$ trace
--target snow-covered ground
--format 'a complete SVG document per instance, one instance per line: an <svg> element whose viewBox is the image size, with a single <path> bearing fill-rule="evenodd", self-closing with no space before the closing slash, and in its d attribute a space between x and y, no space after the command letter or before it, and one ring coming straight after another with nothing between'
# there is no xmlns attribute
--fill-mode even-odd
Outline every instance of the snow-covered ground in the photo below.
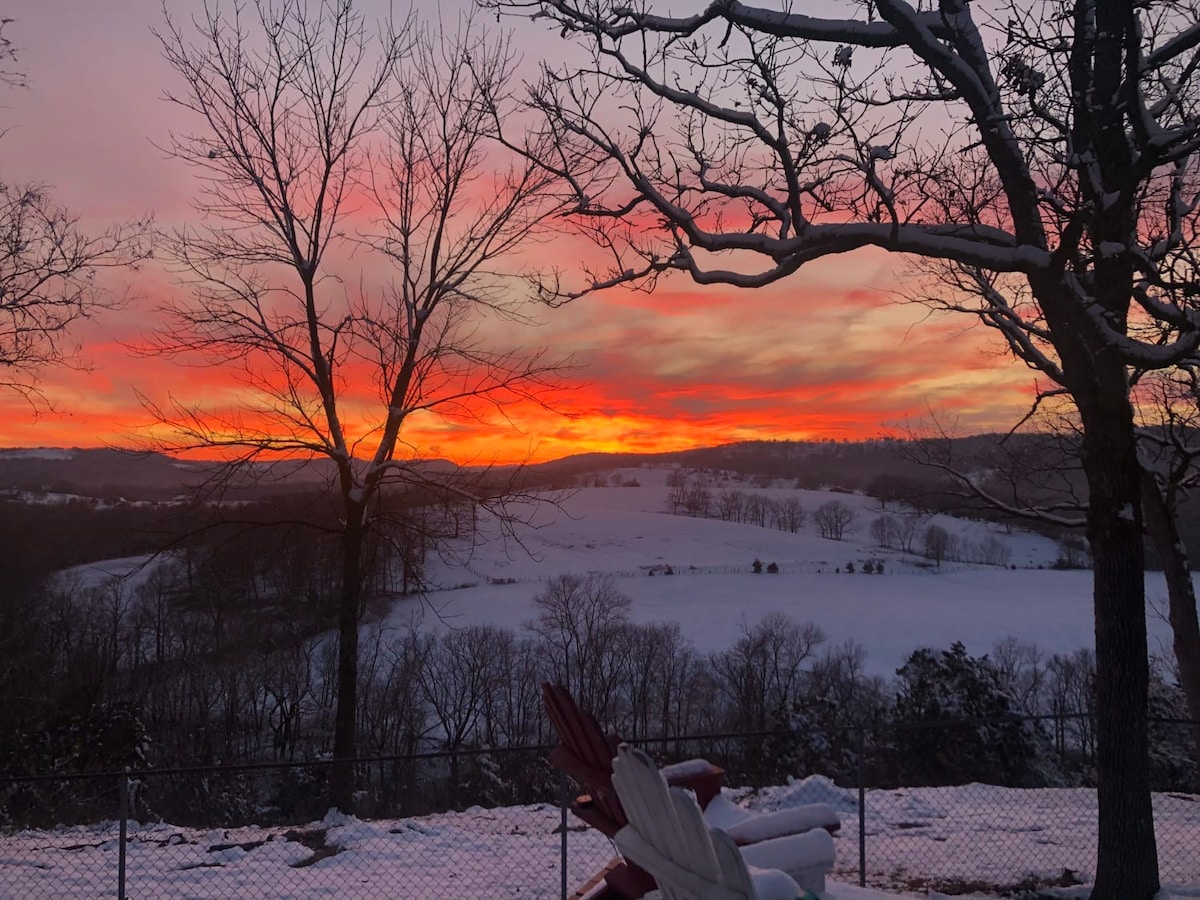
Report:
<svg viewBox="0 0 1200 900"><path fill-rule="evenodd" d="M557 507L546 505L533 512L534 526L517 527L519 541L483 540L454 565L431 564L432 581L439 587L426 600L401 600L394 606L387 623L403 627L416 615L428 626L488 623L518 628L536 614L533 599L546 580L563 573L609 573L633 600L631 615L636 622L676 621L700 650L724 649L737 637L743 621L752 624L773 610L821 627L833 644L852 639L867 650L866 667L871 674L890 675L916 647L946 648L961 640L972 654L983 654L1008 635L1034 643L1047 653L1070 653L1093 644L1091 571L1053 571L1059 552L1056 542L1041 535L943 516L922 519L978 544L991 536L1008 546L1015 569L944 561L939 571L920 555L879 548L870 537L870 521L882 513L874 499L852 494L774 488L762 489L740 482L720 482L713 494L727 487L777 498L798 497L809 517L799 533L667 512L666 469L627 469L621 476L639 480L641 487L582 488ZM820 503L840 501L857 512L856 528L842 542L820 538L812 516ZM1169 626L1157 610L1166 605L1161 573L1146 574L1152 651L1170 646ZM753 560L778 563L779 574L752 574ZM882 560L884 575L861 574L863 562ZM857 574L844 572L852 561Z"/></svg>
<svg viewBox="0 0 1200 900"><path fill-rule="evenodd" d="M559 897L561 886L561 811L544 804L368 822L331 812L323 821L277 829L196 830L161 824L131 827L128 848L128 896L138 898L454 898L458 900ZM1095 852L1095 800L1091 791L1071 789L1025 791L979 785L866 792L867 874L874 891L857 889L858 830L856 795L814 777L744 797L744 791L730 793L755 808L778 809L818 799L833 804L843 819L830 895L837 900L880 900L888 896L938 896L936 889L982 891L981 883L1011 886L1027 876L1055 879L1069 869L1081 881L1089 880ZM27 833L0 839L0 899L113 896L117 882L117 826L107 824ZM1157 794L1155 808L1165 898L1200 896L1200 797ZM568 885L573 891L615 855L608 840L571 819L568 834Z"/></svg>
<svg viewBox="0 0 1200 900"><path fill-rule="evenodd" d="M518 528L519 543L483 540L453 564L433 563L429 571L438 588L424 600L396 600L385 623L403 629L416 614L428 628L488 622L518 628L534 616L533 598L551 577L564 573L609 573L632 599L635 621L676 621L701 650L725 648L743 626L774 610L820 626L834 643L852 638L864 647L869 672L890 675L917 646L946 648L956 639L980 654L1008 635L1033 642L1046 652L1071 652L1092 644L1091 572L1052 570L1059 546L1043 536L940 516L925 520L978 543L992 536L1009 547L1013 568L943 562L939 571L918 555L879 548L870 537L869 521L882 513L873 499L855 495L723 483L715 487L799 499L810 517L799 533L667 513L665 470L630 469L621 474L643 486L582 489L557 506L539 506L533 524ZM380 897L437 898L557 897L560 889L559 809L533 806L375 822L333 818L292 828L201 831L160 824L134 828L129 849L129 897ZM979 882L1012 886L1026 876L1089 878L1095 855L1095 800L1091 791L1070 789L1027 791L973 785L868 792L865 821L868 879L878 887L924 897L932 887ZM117 844L112 823L0 838L0 898L112 896L116 882ZM1166 897L1200 897L1200 797L1159 794L1155 811ZM833 803L842 815L836 877L847 884L857 878L859 825L856 798L815 777L800 783L737 796L754 807L776 808L816 798ZM568 883L576 887L614 855L608 841L571 823ZM811 513L833 499L857 511L857 527L842 542L819 538ZM1169 627L1155 609L1165 594L1160 573L1147 573L1148 619L1154 646L1169 646ZM72 577L102 581L105 573L139 572L133 559L73 570ZM832 891L837 900L877 900L884 895L839 884ZM752 574L754 559L779 565L779 574ZM884 575L860 573L866 560L883 560Z"/></svg>
<svg viewBox="0 0 1200 900"><path fill-rule="evenodd" d="M0 448L0 459L7 460L25 460L29 459L63 461L72 459L77 455L74 450L62 448Z"/></svg>
<svg viewBox="0 0 1200 900"><path fill-rule="evenodd" d="M1059 545L1043 535L945 516L920 517L920 532L931 523L977 545L991 537L1009 547L1012 568L946 561L938 568L920 554L880 548L870 536L870 521L883 513L903 515L894 504L882 511L874 498L845 493L757 487L745 482L717 482L713 495L728 487L777 499L798 498L808 515L800 533L667 512L667 469L619 469L622 478L639 480L641 487L581 488L557 505L546 503L525 509L533 524L516 526L516 538L502 539L494 523L483 520L480 538L451 559L426 562L432 589L425 599L399 598L383 624L404 631L414 619L429 629L487 623L519 629L535 615L534 597L552 577L566 573L607 573L633 601L630 616L637 622L676 621L701 652L727 648L743 627L774 611L820 626L833 645L851 639L866 649L866 672L889 677L917 647L945 648L960 640L973 655L988 652L1006 636L1033 643L1046 653L1070 653L1093 644L1091 571L1055 571ZM147 577L144 556L79 566L61 574L83 586L95 586L113 577L124 578L128 590ZM1146 574L1148 621L1152 652L1166 651L1172 642L1165 615L1166 593L1161 572ZM828 501L839 501L856 511L856 523L842 542L819 537L812 513ZM779 574L752 574L753 560L778 564ZM883 562L884 575L861 573L866 561Z"/></svg>

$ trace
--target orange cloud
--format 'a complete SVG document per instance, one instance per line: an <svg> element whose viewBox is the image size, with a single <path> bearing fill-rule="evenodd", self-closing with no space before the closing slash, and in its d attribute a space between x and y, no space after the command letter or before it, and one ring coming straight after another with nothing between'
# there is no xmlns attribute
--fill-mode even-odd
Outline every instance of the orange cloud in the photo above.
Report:
<svg viewBox="0 0 1200 900"><path fill-rule="evenodd" d="M1013 423L1031 397L1029 372L996 355L992 337L954 317L919 322L925 311L892 302L883 286L890 273L870 260L862 269L882 283L846 278L842 267L827 267L764 290L698 289L679 278L652 295L615 292L585 298L560 310L544 312L540 327L487 322L486 335L500 346L548 346L555 354L573 354L578 368L564 376L564 388L546 398L553 412L531 403L516 403L500 413L481 409L479 420L442 420L428 414L411 419L402 437L415 453L475 462L549 458L586 451L660 451L749 439L874 437L889 423L924 416L930 408L957 415L963 430L998 429ZM35 416L22 400L0 395L0 444L9 446L125 444L148 433L152 423L135 398L138 391L162 403L170 395L186 406L200 403L231 415L259 402L240 365L186 366L162 357L136 357L121 340L135 340L152 318L138 305L94 322L86 346L91 372L60 370L45 373L43 386L54 407ZM345 403L354 433L363 435L381 412L370 372L350 369Z"/></svg>

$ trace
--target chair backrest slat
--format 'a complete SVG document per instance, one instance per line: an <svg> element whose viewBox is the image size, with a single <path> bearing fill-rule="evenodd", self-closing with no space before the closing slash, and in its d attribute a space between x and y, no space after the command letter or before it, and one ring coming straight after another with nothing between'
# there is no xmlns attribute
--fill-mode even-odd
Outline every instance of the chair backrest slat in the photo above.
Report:
<svg viewBox="0 0 1200 900"><path fill-rule="evenodd" d="M622 744L613 763L613 783L628 816L629 825L616 835L618 846L627 857L654 875L665 898L702 898L708 900L754 900L756 894L746 864L732 839L707 825L694 796L685 790L668 786L650 758L642 751Z"/></svg>
<svg viewBox="0 0 1200 900"><path fill-rule="evenodd" d="M580 709L565 686L543 683L543 696L548 715L560 738L563 749L584 766L593 771L592 778L584 785L590 793L593 803L612 821L614 830L624 826L628 820L611 784L612 745L598 722L588 711Z"/></svg>

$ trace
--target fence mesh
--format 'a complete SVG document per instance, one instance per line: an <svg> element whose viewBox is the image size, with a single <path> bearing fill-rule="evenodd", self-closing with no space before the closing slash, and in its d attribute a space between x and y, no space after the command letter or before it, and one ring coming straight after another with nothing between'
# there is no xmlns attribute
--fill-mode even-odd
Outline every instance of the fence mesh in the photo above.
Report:
<svg viewBox="0 0 1200 900"><path fill-rule="evenodd" d="M352 898L568 898L614 857L610 841L564 813L575 792L547 762L545 746L360 760L357 764L357 817L327 811L328 763L297 763L74 776L0 777L0 898L122 897L135 898L327 897ZM841 816L834 878L898 890L997 893L1087 882L1095 870L1096 796L1086 777L1088 757L1073 746L1074 783L1065 783L1060 765L1051 774L1013 770L1010 784L950 783L969 761L951 758L962 751L963 722L917 729L895 724L825 736L826 764L794 764L805 740L795 732L667 738L640 742L663 762L702 756L724 767L732 798L761 813L806 802L828 802ZM1160 759L1154 803L1161 876L1164 884L1200 884L1200 798L1194 791L1195 759ZM933 767L915 775L888 758L904 742L924 742ZM1176 728L1183 746L1187 723L1159 723L1160 735ZM1045 725L1051 745L1059 723Z"/></svg>

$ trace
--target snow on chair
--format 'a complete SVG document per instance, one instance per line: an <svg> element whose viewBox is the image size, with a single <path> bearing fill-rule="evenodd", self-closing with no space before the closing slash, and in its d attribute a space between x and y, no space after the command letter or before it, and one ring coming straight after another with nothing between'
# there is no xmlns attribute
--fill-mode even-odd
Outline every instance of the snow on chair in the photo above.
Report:
<svg viewBox="0 0 1200 900"><path fill-rule="evenodd" d="M625 857L655 877L663 900L794 900L806 890L818 894L825 890L825 874L832 869L835 856L832 836L822 828L739 848L730 836L706 823L694 796L678 787L669 787L647 754L622 744L613 763L613 784L630 823L616 833L615 843Z"/></svg>

